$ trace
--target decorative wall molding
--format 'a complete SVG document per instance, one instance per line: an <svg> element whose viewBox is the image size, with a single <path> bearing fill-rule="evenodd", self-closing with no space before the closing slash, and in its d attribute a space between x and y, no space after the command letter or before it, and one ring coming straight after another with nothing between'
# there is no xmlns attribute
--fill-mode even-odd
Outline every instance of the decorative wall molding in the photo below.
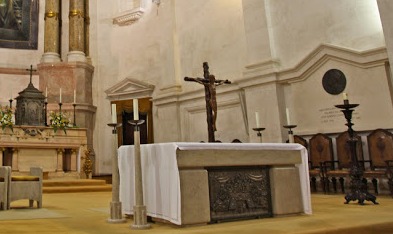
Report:
<svg viewBox="0 0 393 234"><path fill-rule="evenodd" d="M143 15L145 11L143 8L139 7L128 11L123 12L118 16L114 18L113 19L113 24L115 24L121 26L125 26L130 25L138 21Z"/></svg>
<svg viewBox="0 0 393 234"><path fill-rule="evenodd" d="M113 86L105 91L109 100L125 100L135 98L151 97L155 86L132 78L126 78L121 81L117 83Z"/></svg>

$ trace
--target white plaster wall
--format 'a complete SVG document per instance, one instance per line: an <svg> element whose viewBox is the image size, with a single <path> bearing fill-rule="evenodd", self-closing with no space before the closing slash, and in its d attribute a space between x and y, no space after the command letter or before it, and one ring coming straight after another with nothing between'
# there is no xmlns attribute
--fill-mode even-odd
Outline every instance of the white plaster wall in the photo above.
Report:
<svg viewBox="0 0 393 234"><path fill-rule="evenodd" d="M323 76L325 72L332 68L339 69L346 75L347 81L347 85L344 91L348 93L348 98L350 102L360 104L355 110L353 114L354 130L359 131L366 131L378 128L393 128L393 115L392 102L389 91L389 87L384 66L375 67L366 69L334 61L329 61L304 81L291 84L293 98L292 102L293 108L293 119L299 125L295 132L302 135L320 133L331 133L342 132L347 129L344 116L340 110L333 106L344 103L342 95L331 95L324 91L321 82Z"/></svg>
<svg viewBox="0 0 393 234"><path fill-rule="evenodd" d="M325 43L361 51L383 46L385 45L377 4L375 0L349 0L344 1L340 0L314 0L310 1L306 0L268 0L271 19L272 35L275 53L274 57L279 59L282 68L293 67L309 53L322 43Z"/></svg>

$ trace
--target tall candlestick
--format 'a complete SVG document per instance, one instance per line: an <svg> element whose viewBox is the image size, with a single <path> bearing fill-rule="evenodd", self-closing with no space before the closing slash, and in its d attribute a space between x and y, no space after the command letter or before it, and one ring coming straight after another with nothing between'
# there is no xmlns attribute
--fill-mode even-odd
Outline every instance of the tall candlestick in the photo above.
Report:
<svg viewBox="0 0 393 234"><path fill-rule="evenodd" d="M260 127L259 116L259 112L255 112L256 123L256 127L259 128Z"/></svg>
<svg viewBox="0 0 393 234"><path fill-rule="evenodd" d="M134 120L139 120L139 116L138 103L138 99L133 99L133 110Z"/></svg>
<svg viewBox="0 0 393 234"><path fill-rule="evenodd" d="M116 108L116 104L112 104L111 107L112 105L112 123L117 123L117 117Z"/></svg>
<svg viewBox="0 0 393 234"><path fill-rule="evenodd" d="M62 103L62 89L60 87L60 94L59 99L59 103Z"/></svg>
<svg viewBox="0 0 393 234"><path fill-rule="evenodd" d="M76 90L74 88L74 100L73 102L75 105L76 101Z"/></svg>
<svg viewBox="0 0 393 234"><path fill-rule="evenodd" d="M286 108L286 115L287 121L287 125L290 125L290 119L289 110L290 109Z"/></svg>

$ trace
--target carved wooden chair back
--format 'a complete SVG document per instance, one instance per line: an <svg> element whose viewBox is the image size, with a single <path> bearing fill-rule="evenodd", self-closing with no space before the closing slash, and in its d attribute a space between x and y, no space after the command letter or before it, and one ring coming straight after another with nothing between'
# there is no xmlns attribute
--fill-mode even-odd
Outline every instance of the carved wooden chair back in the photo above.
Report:
<svg viewBox="0 0 393 234"><path fill-rule="evenodd" d="M302 145L307 149L308 149L308 144L307 140L301 137L302 136L294 135L294 142Z"/></svg>
<svg viewBox="0 0 393 234"><path fill-rule="evenodd" d="M386 168L387 166L386 161L393 160L393 134L383 129L376 129L367 136L368 146L370 159L371 161L370 166L372 170L376 169L377 168Z"/></svg>
<svg viewBox="0 0 393 234"><path fill-rule="evenodd" d="M331 138L324 134L320 133L318 133L311 138L309 142L310 146L310 164L311 168L316 168L320 167L321 163L325 162L326 161L333 161L334 159L332 140ZM331 165L332 168L335 165Z"/></svg>
<svg viewBox="0 0 393 234"><path fill-rule="evenodd" d="M347 169L351 167L351 162L352 160L351 155L350 146L348 142L350 139L349 133L347 131L340 133L336 138L337 157L338 165L338 169ZM356 150L357 158L360 163L364 161L362 144L361 137L354 133L354 136L357 140Z"/></svg>

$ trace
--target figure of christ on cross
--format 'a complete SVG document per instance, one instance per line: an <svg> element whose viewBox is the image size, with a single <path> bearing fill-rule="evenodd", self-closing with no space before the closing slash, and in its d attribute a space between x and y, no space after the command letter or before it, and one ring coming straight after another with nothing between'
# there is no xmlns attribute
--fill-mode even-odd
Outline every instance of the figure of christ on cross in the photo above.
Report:
<svg viewBox="0 0 393 234"><path fill-rule="evenodd" d="M197 82L198 83L204 85L205 90L206 110L207 114L208 134L209 142L215 142L214 130L216 132L217 107L216 94L216 86L224 84L230 84L231 82L227 80L216 80L214 75L209 74L209 67L207 62L204 62L203 65L204 74L204 78L195 78L185 77L184 80L187 81Z"/></svg>

